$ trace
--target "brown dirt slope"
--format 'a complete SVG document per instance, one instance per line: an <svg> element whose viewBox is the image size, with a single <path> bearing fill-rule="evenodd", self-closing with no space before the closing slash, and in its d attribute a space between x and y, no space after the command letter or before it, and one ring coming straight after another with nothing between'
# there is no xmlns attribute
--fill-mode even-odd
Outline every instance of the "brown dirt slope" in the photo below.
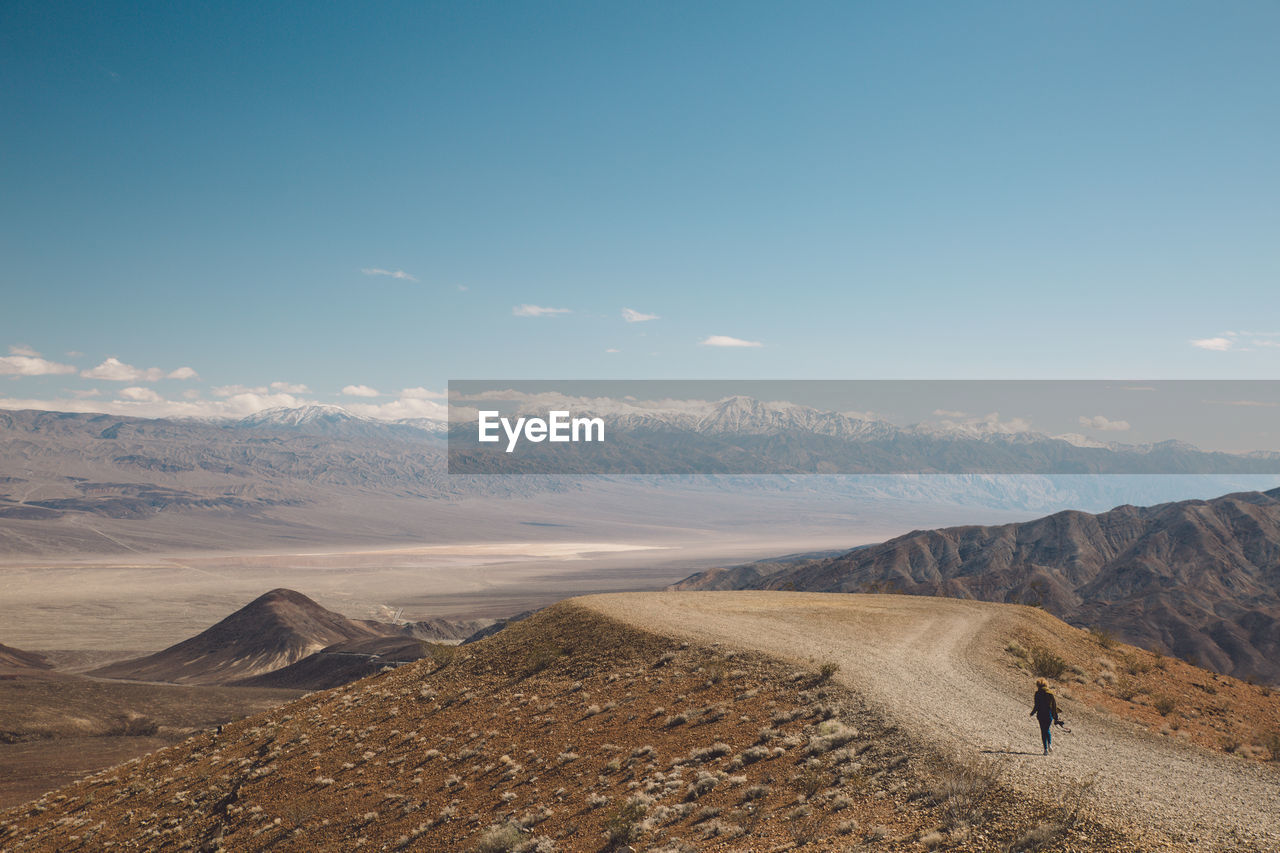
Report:
<svg viewBox="0 0 1280 853"><path fill-rule="evenodd" d="M873 708L904 728L915 742L954 752L966 765L991 755L1001 761L1008 784L1028 796L1078 797L1083 789L1097 792L1088 814L1118 831L1140 836L1149 847L1200 850L1280 850L1280 826L1274 821L1275 795L1280 778L1274 763L1249 760L1240 754L1199 748L1182 737L1162 735L1134 722L1140 705L1123 714L1063 695L1063 713L1074 731L1059 737L1054 755L1042 757L1037 729L1029 717L1033 678L1008 647L1041 650L1063 659L1058 678L1075 678L1070 659L1086 660L1094 673L1081 666L1081 678L1107 680L1095 639L1036 608L934 597L760 592L667 593L594 596L579 601L617 619L696 642L717 642L786 659L829 661L839 666L838 678L859 691ZM1280 717L1280 698L1252 689L1258 736L1280 735L1272 726ZM1200 690L1188 682L1184 694ZM1196 670L1201 681L1210 674Z"/></svg>
<svg viewBox="0 0 1280 853"><path fill-rule="evenodd" d="M23 802L89 773L186 739L198 730L258 713L297 697L297 691L131 683L93 680L44 670L28 670L14 678L0 680L0 808Z"/></svg>
<svg viewBox="0 0 1280 853"><path fill-rule="evenodd" d="M395 632L395 627L353 620L325 608L298 592L286 589L276 589L265 594L198 635L147 657L115 663L90 672L95 677L194 684L213 684L226 683L286 667L313 653L338 642L386 636Z"/></svg>
<svg viewBox="0 0 1280 853"><path fill-rule="evenodd" d="M962 849L975 851L1044 850L1134 851L1147 848L1091 821L1073 805L1016 798L1003 780L1000 763L985 756L960 765L916 743L817 662L788 663L727 644L685 642L629 625L573 601L554 606L481 642L321 693L118 767L0 815L0 849L11 851L167 850L312 851L386 850L447 851L805 851Z"/></svg>

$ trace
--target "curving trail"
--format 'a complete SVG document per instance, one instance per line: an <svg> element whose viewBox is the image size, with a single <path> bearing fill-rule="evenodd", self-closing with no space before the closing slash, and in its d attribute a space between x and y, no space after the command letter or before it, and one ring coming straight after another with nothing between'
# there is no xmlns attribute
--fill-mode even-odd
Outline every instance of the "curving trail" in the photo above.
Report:
<svg viewBox="0 0 1280 853"><path fill-rule="evenodd" d="M962 758L996 757L1007 765L1006 777L1015 788L1070 801L1092 780L1090 815L1149 841L1192 850L1280 851L1280 776L1274 770L1155 736L1124 721L1080 705L1064 703L1073 733L1055 735L1055 752L1042 757L1038 729L1029 716L1031 685L1004 666L1004 644L1019 631L1051 631L1063 624L1031 608L930 597L771 592L664 592L588 596L576 601L603 614L647 630L764 653L804 663L832 661L840 666L836 678L860 693L875 708L921 741Z"/></svg>

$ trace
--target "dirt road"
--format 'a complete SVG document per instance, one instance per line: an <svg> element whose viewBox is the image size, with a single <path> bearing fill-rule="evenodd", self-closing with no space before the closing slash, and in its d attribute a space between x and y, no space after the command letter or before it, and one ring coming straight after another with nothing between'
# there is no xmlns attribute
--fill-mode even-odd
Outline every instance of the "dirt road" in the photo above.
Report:
<svg viewBox="0 0 1280 853"><path fill-rule="evenodd" d="M864 696L867 702L921 740L964 759L1001 761L1014 788L1070 801L1092 785L1088 813L1102 821L1155 842L1192 850L1280 851L1280 776L1275 770L1152 735L1128 722L1067 702L1073 733L1057 735L1055 752L1042 756L1037 726L1028 717L1032 688L1029 678L1011 673L1003 647L1018 632L1054 630L1057 621L1029 608L927 597L748 592L666 592L592 596L578 600L597 611L647 630L771 654L809 666L828 661L839 664L837 678Z"/></svg>

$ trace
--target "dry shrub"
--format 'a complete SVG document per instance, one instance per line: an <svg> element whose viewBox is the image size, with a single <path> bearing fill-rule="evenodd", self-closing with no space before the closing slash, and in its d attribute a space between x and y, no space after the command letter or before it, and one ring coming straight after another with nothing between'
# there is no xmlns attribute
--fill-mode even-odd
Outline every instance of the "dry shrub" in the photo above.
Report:
<svg viewBox="0 0 1280 853"><path fill-rule="evenodd" d="M1269 756L1269 760L1273 762L1280 762L1280 731L1272 731L1262 737L1262 746L1267 749Z"/></svg>
<svg viewBox="0 0 1280 853"><path fill-rule="evenodd" d="M1034 646L1029 649L1030 663L1032 673L1037 676L1056 680L1060 678L1067 669L1067 662L1060 656L1044 646Z"/></svg>
<svg viewBox="0 0 1280 853"><path fill-rule="evenodd" d="M438 670L448 666L457 658L458 652L457 647L453 645L430 643L428 646L428 655Z"/></svg>
<svg viewBox="0 0 1280 853"><path fill-rule="evenodd" d="M611 849L625 845L639 837L641 833L640 823L645 816L646 808L641 802L630 800L619 807L610 817L606 825L606 834L608 845Z"/></svg>
<svg viewBox="0 0 1280 853"><path fill-rule="evenodd" d="M504 824L491 826L480 838L475 849L477 853L512 853L522 840L520 827L514 823L509 822Z"/></svg>
<svg viewBox="0 0 1280 853"><path fill-rule="evenodd" d="M1032 853L1049 847L1064 837L1069 830L1068 826L1055 822L1045 822L1037 825L1026 832L1006 848L1007 853Z"/></svg>
<svg viewBox="0 0 1280 853"><path fill-rule="evenodd" d="M816 734L810 738L808 746L808 753L812 755L821 755L846 744L858 737L858 731L836 720L826 720L818 726Z"/></svg>
<svg viewBox="0 0 1280 853"><path fill-rule="evenodd" d="M939 808L939 817L943 829L949 830L962 826L972 825L980 821L984 802L999 785L1001 767L993 762L974 762L954 760L937 768L929 793L932 800Z"/></svg>
<svg viewBox="0 0 1280 853"><path fill-rule="evenodd" d="M1090 635L1098 645L1105 649L1111 649L1115 647L1116 643L1116 637L1110 630L1100 626L1094 626L1089 629Z"/></svg>
<svg viewBox="0 0 1280 853"><path fill-rule="evenodd" d="M529 649L524 661L524 673L526 677L534 675L547 669L563 656L563 651L558 647L547 644L540 644Z"/></svg>
<svg viewBox="0 0 1280 853"><path fill-rule="evenodd" d="M830 786L833 782L833 777L829 772L819 767L808 766L802 769L791 780L794 786L798 790L807 798L811 798L819 792Z"/></svg>

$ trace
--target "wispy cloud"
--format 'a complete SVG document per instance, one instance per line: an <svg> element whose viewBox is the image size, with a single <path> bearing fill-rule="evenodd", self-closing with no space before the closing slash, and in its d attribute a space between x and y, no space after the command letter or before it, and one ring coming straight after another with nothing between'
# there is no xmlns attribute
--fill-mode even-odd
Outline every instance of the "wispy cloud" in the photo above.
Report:
<svg viewBox="0 0 1280 853"><path fill-rule="evenodd" d="M198 379L198 373L190 367L181 367L167 372L157 367L142 369L122 362L114 357L109 357L100 364L93 368L81 371L80 375L85 378L127 382L151 382L166 378L173 379Z"/></svg>
<svg viewBox="0 0 1280 853"><path fill-rule="evenodd" d="M436 399L444 399L448 396L443 392L433 391L421 386L417 387L407 388L401 390L399 397L403 399L431 400Z"/></svg>
<svg viewBox="0 0 1280 853"><path fill-rule="evenodd" d="M24 399L0 397L0 409L32 409L52 411L103 413L155 418L186 417L215 418L240 418L265 409L281 407L292 408L316 402L287 394L271 394L237 393L218 400L192 399L167 399L149 388L130 385L112 399L94 399L82 392L73 392L73 396L56 399Z"/></svg>
<svg viewBox="0 0 1280 853"><path fill-rule="evenodd" d="M524 317L539 317L560 315L572 313L571 309L546 307L530 304L524 304L513 307L513 316Z"/></svg>
<svg viewBox="0 0 1280 853"><path fill-rule="evenodd" d="M449 413L446 405L434 399L425 399L418 397L406 396L402 395L396 399L383 403L353 403L346 406L348 410L356 414L381 420L398 420L412 418L427 418L437 420L447 420Z"/></svg>
<svg viewBox="0 0 1280 853"><path fill-rule="evenodd" d="M360 271L367 276L384 276L399 280L414 282L419 282L416 277L400 269L393 270L374 267L372 268L365 268Z"/></svg>
<svg viewBox="0 0 1280 853"><path fill-rule="evenodd" d="M26 356L36 358L40 357L40 353L28 345L24 344L9 345L9 351L11 355Z"/></svg>
<svg viewBox="0 0 1280 853"><path fill-rule="evenodd" d="M267 395L272 393L287 394L299 394L306 393L310 390L305 384L293 383L281 381L273 381L269 385L253 386L248 386L240 384L217 386L211 389L212 394L221 397L229 397L239 395Z"/></svg>
<svg viewBox="0 0 1280 853"><path fill-rule="evenodd" d="M966 412L957 410L935 409L932 414L936 416L950 418L963 418L969 416Z"/></svg>
<svg viewBox="0 0 1280 853"><path fill-rule="evenodd" d="M737 347L756 348L764 346L762 342L746 340L724 335L712 335L699 342L701 346L722 347Z"/></svg>
<svg viewBox="0 0 1280 853"><path fill-rule="evenodd" d="M59 375L75 373L76 369L73 365L63 364L49 361L36 355L31 355L23 353L0 357L0 375L32 376L51 375ZM11 346L11 351L19 349Z"/></svg>
<svg viewBox="0 0 1280 853"><path fill-rule="evenodd" d="M624 308L622 311L622 317L626 322L631 323L644 322L661 318L656 314L648 314L637 311L630 308Z"/></svg>
<svg viewBox="0 0 1280 853"><path fill-rule="evenodd" d="M361 384L362 385L348 385L343 387L341 393L348 396L363 397L375 397L382 396L380 392L369 386Z"/></svg>
<svg viewBox="0 0 1280 853"><path fill-rule="evenodd" d="M615 348L608 348L604 351L607 353L613 354L614 353L619 353L621 349Z"/></svg>
<svg viewBox="0 0 1280 853"><path fill-rule="evenodd" d="M123 388L118 394L122 399L135 402L154 403L162 402L164 398L154 390L146 387L134 386Z"/></svg>
<svg viewBox="0 0 1280 853"><path fill-rule="evenodd" d="M1260 348L1280 348L1280 332L1241 331L1227 331L1218 336L1213 337L1189 340L1192 346L1201 349L1212 351L1250 351Z"/></svg>
<svg viewBox="0 0 1280 853"><path fill-rule="evenodd" d="M1112 420L1100 414L1091 417L1087 416L1080 416L1078 420L1080 424L1088 428L1099 431L1126 431L1131 428L1130 424L1124 420Z"/></svg>
<svg viewBox="0 0 1280 853"><path fill-rule="evenodd" d="M1230 401L1205 401L1214 405L1223 405L1241 407L1280 407L1280 402L1274 401L1244 400L1234 400Z"/></svg>

